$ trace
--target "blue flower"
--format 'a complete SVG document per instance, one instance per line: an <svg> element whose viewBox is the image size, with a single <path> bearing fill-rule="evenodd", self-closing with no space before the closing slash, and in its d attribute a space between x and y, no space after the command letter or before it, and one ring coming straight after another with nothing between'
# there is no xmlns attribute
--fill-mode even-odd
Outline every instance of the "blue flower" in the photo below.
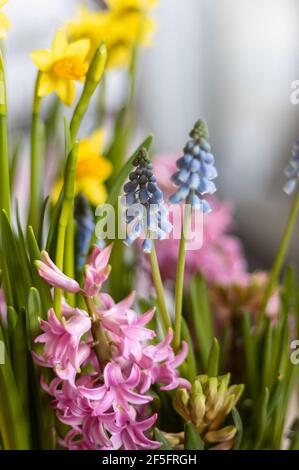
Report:
<svg viewBox="0 0 299 470"><path fill-rule="evenodd" d="M164 200L163 193L158 186L156 177L153 174L151 161L145 148L142 148L132 164L137 168L129 174L129 180L124 186L126 209L127 236L125 241L127 245L130 245L144 233L146 238L143 242L143 251L149 253L151 252L153 244L151 239L163 239L172 231L172 226L168 219L168 211L164 204Z"/></svg>
<svg viewBox="0 0 299 470"><path fill-rule="evenodd" d="M286 178L287 176L287 181L284 186L284 191L287 195L291 195L294 191L296 189L299 175L299 139L297 139L293 146L292 151L291 158L288 166L286 167L285 172Z"/></svg>
<svg viewBox="0 0 299 470"><path fill-rule="evenodd" d="M205 122L199 120L194 126L193 130L190 133L191 140L188 141L183 151L183 156L176 161L178 171L172 176L172 180L178 189L170 198L171 203L176 204L185 200L194 209L200 210L204 213L209 213L211 210L211 206L202 196L207 195L211 195L215 193L217 189L213 180L218 176L217 171L214 165L215 161L214 157L211 153L211 147L207 141L208 137L208 130Z"/></svg>

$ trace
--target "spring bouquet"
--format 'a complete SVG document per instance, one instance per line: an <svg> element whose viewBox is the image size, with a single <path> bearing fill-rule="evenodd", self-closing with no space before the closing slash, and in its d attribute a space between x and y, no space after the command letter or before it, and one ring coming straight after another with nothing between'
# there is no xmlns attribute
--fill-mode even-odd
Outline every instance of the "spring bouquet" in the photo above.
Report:
<svg viewBox="0 0 299 470"><path fill-rule="evenodd" d="M58 449L81 450L184 450L299 449L299 423L296 413L296 397L298 393L297 354L299 327L298 281L292 268L282 269L299 208L299 191L295 192L293 205L271 273L249 273L239 240L231 234L232 206L216 198L217 162L211 150L207 124L199 119L192 127L181 154L153 157L151 149L153 136L149 134L130 156L136 121L133 104L137 62L141 48L150 44L155 25L150 13L156 0L106 0L104 9L90 10L84 5L75 17L57 31L50 49L31 52L31 59L37 70L33 96L30 144L30 191L23 196L21 212L14 190L25 181L17 177L23 145L16 145L13 133L8 143L4 56L0 60L0 380L0 448L4 450ZM112 116L108 113L106 98L110 69L121 68L128 87L124 102ZM287 171L286 193L290 194L296 189L299 167L299 147L296 143ZM1 0L0 33L3 39L11 24L2 9L7 1ZM44 114L43 103L46 94L51 101L50 112ZM85 134L82 122L86 115L93 130ZM63 118L65 107L71 107L71 119Z"/></svg>

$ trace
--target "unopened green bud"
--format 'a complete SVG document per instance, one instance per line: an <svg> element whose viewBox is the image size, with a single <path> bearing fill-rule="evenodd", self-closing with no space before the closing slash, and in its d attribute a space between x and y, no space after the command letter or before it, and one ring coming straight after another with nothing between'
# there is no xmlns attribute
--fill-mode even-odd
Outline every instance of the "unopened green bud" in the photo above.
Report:
<svg viewBox="0 0 299 470"><path fill-rule="evenodd" d="M176 411L187 421L189 421L191 417L190 418L189 402L190 396L187 390L183 388L179 389L174 397L173 401L173 405Z"/></svg>
<svg viewBox="0 0 299 470"><path fill-rule="evenodd" d="M205 401L206 403L206 397L202 394L204 393L199 393L194 395L193 395L190 401L190 406L192 421L195 425L201 420L202 420L205 414L206 410Z"/></svg>

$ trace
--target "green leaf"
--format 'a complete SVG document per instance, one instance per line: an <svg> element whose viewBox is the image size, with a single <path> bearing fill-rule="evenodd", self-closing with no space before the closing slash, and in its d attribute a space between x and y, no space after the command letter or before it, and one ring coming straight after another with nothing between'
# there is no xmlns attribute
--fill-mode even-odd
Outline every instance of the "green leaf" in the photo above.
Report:
<svg viewBox="0 0 299 470"><path fill-rule="evenodd" d="M15 329L18 317L18 316L15 310L12 306L8 306L7 313L7 327L9 342L10 351L12 351L14 338Z"/></svg>
<svg viewBox="0 0 299 470"><path fill-rule="evenodd" d="M190 291L192 310L192 320L196 337L196 347L199 351L200 359L202 368L206 370L210 348L214 335L214 330L212 316L210 308L206 283L201 275L197 275L191 280Z"/></svg>
<svg viewBox="0 0 299 470"><path fill-rule="evenodd" d="M185 361L181 366L180 369L182 372L184 377L185 377L191 382L193 381L197 374L197 367L195 357L191 335L186 321L182 316L182 338L188 345L188 353L187 357Z"/></svg>
<svg viewBox="0 0 299 470"><path fill-rule="evenodd" d="M155 428L154 430L154 434L155 440L161 443L162 444L159 450L172 450L172 449L168 441L167 440L158 428Z"/></svg>
<svg viewBox="0 0 299 470"><path fill-rule="evenodd" d="M42 318L42 307L41 302L40 295L37 289L32 287L29 291L28 298L27 309L26 324L27 336L28 348L31 352L33 349L35 337L36 338L40 332L39 318Z"/></svg>
<svg viewBox="0 0 299 470"><path fill-rule="evenodd" d="M4 363L0 365L0 385L1 395L0 418L0 431L2 443L5 450L30 450L29 435L30 435L28 427L21 404L18 388L15 379L8 354L5 354ZM0 328L0 341L4 340L2 331Z"/></svg>
<svg viewBox="0 0 299 470"><path fill-rule="evenodd" d="M184 428L185 432L185 444L184 449L187 450L205 450L204 442L203 442L199 433L191 422L187 422L189 423L186 423Z"/></svg>
<svg viewBox="0 0 299 470"><path fill-rule="evenodd" d="M19 313L14 332L12 352L12 359L13 369L20 398L25 416L29 421L28 410L29 409L28 402L28 372L27 349L26 326L26 317L25 310L21 309Z"/></svg>
<svg viewBox="0 0 299 470"><path fill-rule="evenodd" d="M242 321L243 339L244 343L245 357L245 362L246 366L245 368L247 379L247 385L250 393L252 397L255 397L257 392L258 386L256 374L256 364L258 363L256 355L256 339L254 335L251 330L251 322L249 314L244 314Z"/></svg>
<svg viewBox="0 0 299 470"><path fill-rule="evenodd" d="M237 434L236 436L233 450L239 450L241 446L242 442L243 434L243 426L241 417L238 411L235 407L233 407L232 412L232 417L237 430Z"/></svg>
<svg viewBox="0 0 299 470"><path fill-rule="evenodd" d="M254 449L259 449L263 442L263 441L267 427L268 408L269 394L269 389L266 387L263 392L260 400L256 408L257 413L256 414L257 425L256 426L256 437L255 442Z"/></svg>
<svg viewBox="0 0 299 470"><path fill-rule="evenodd" d="M207 368L207 375L210 377L216 377L218 376L219 366L219 350L220 352L219 344L217 338L214 338L210 349Z"/></svg>

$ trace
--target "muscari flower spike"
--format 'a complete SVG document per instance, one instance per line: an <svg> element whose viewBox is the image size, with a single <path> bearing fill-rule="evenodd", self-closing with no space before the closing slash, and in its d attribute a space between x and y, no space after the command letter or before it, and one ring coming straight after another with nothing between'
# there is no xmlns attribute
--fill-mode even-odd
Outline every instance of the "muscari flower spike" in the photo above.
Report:
<svg viewBox="0 0 299 470"><path fill-rule="evenodd" d="M210 145L207 140L209 136L207 126L204 121L199 120L195 123L194 127L190 133L191 140L189 140L183 150L184 155L176 161L178 171L172 176L172 180L179 189L170 198L170 203L177 204L184 200L191 205L192 209L196 209L200 210L204 213L208 213L212 210L209 202L201 197L205 195L211 195L215 193L217 189L213 180L218 176L217 171L214 165L215 161L214 156L210 153L211 149Z"/></svg>
<svg viewBox="0 0 299 470"><path fill-rule="evenodd" d="M143 147L133 162L136 169L129 174L129 180L124 186L124 190L127 209L126 210L127 236L125 242L129 246L144 233L146 237L143 242L142 248L144 252L150 253L153 245L152 239L164 239L168 233L172 231L172 226L168 219L168 211L164 203L163 193L158 186L156 177L153 174L152 167L152 163L149 158L147 150Z"/></svg>
<svg viewBox="0 0 299 470"><path fill-rule="evenodd" d="M289 164L286 168L285 170L285 174L287 178L287 182L285 184L283 189L284 191L287 195L291 195L294 191L296 189L299 176L299 139L297 139L293 146L292 151L292 152Z"/></svg>

